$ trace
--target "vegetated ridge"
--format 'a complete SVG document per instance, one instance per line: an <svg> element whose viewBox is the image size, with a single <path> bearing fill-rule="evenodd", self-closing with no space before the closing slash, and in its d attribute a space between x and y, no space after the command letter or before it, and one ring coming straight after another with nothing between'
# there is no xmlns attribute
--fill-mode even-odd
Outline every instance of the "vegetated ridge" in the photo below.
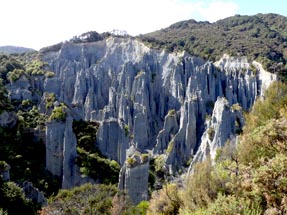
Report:
<svg viewBox="0 0 287 215"><path fill-rule="evenodd" d="M34 49L22 47L16 46L0 46L0 53L7 54L19 54L27 52L35 51Z"/></svg>
<svg viewBox="0 0 287 215"><path fill-rule="evenodd" d="M199 56L207 60L216 61L225 53L234 56L247 56L250 61L255 60L261 63L268 71L278 73L284 77L287 71L287 20L285 16L274 14L258 14L253 16L245 16L237 15L223 19L213 23L205 22L198 22L194 20L187 20L176 23L167 28L139 36L142 41L149 43L152 48L160 49L164 48L170 51L181 50L185 50L192 55Z"/></svg>
<svg viewBox="0 0 287 215"><path fill-rule="evenodd" d="M253 64L253 60L260 61L267 70L280 74L283 81L286 69L286 17L273 14L259 14L255 16L235 16L213 23L190 20L177 23L165 29L135 38L107 33L88 32L63 43L44 48L39 52L0 56L0 174L11 165L10 182L0 180L0 214L16 214L20 211L27 214L36 214L38 209L42 215L59 213L66 214L207 214L283 214L287 212L286 185L287 178L286 174L287 88L284 83L275 83L264 93L264 99L256 101L263 93L263 85L269 86L274 79L272 75ZM41 209L41 205L27 196L20 187L28 181L50 198L48 206ZM93 185L88 184L68 190L59 190L61 186L69 187L81 184L81 180L101 184ZM242 111L248 111L254 103L253 112L245 115L246 127L242 127L244 123ZM132 194L141 200L151 198L134 205L134 201L126 194ZM132 188L126 192L117 190L118 175L123 188ZM181 178L181 174L189 168L195 171L186 178ZM151 49L140 43L139 39L152 48ZM236 135L240 135L237 144L235 148ZM224 53L232 55L221 58ZM208 62L192 55L200 56ZM202 153L195 157L196 151ZM216 64L210 63L219 60Z"/></svg>

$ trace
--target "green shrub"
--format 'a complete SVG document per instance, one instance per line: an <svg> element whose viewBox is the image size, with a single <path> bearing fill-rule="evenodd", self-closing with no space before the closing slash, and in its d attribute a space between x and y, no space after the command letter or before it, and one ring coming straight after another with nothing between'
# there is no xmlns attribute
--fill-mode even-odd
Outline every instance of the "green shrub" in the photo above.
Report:
<svg viewBox="0 0 287 215"><path fill-rule="evenodd" d="M130 132L129 125L125 124L124 126L125 136L128 137Z"/></svg>
<svg viewBox="0 0 287 215"><path fill-rule="evenodd" d="M45 73L45 77L50 78L54 77L55 75L55 73L51 71L49 71Z"/></svg>
<svg viewBox="0 0 287 215"><path fill-rule="evenodd" d="M162 154L158 156L157 156L154 161L155 172L158 176L162 176L166 173L165 164L166 158L165 160L165 156L166 155Z"/></svg>
<svg viewBox="0 0 287 215"><path fill-rule="evenodd" d="M176 110L174 109L172 109L168 111L168 116L175 116L176 114Z"/></svg>
<svg viewBox="0 0 287 215"><path fill-rule="evenodd" d="M8 212L1 208L0 209L0 215L8 215Z"/></svg>
<svg viewBox="0 0 287 215"><path fill-rule="evenodd" d="M56 101L56 97L54 93L44 93L45 103L45 105L46 103L45 108L48 109L52 107L54 102Z"/></svg>
<svg viewBox="0 0 287 215"><path fill-rule="evenodd" d="M126 160L127 165L130 167L132 167L136 165L137 161L134 157L128 157Z"/></svg>
<svg viewBox="0 0 287 215"><path fill-rule="evenodd" d="M66 107L64 106L57 106L59 107L55 107L53 110L51 115L49 119L50 121L53 120L64 122L66 119Z"/></svg>
<svg viewBox="0 0 287 215"><path fill-rule="evenodd" d="M22 189L13 182L7 182L0 186L0 207L4 209L5 210L7 210L8 214L18 214L20 210L22 214L35 214L35 209L31 201L27 199L26 198Z"/></svg>
<svg viewBox="0 0 287 215"><path fill-rule="evenodd" d="M96 136L99 125L99 123L95 122L88 122L81 120L78 121L74 120L73 123L73 132L75 133L77 140L77 149L78 155L76 159L76 163L80 168L82 174L88 176L89 176L95 180L99 180L102 183L108 184L110 183L114 184L118 182L118 177L120 169L120 165L114 160L111 160L102 155L96 144Z"/></svg>
<svg viewBox="0 0 287 215"><path fill-rule="evenodd" d="M14 70L10 72L7 74L7 78L10 82L14 82L18 80L21 76L25 74L25 71L22 69L14 69Z"/></svg>
<svg viewBox="0 0 287 215"><path fill-rule="evenodd" d="M221 194L219 194L217 199L213 202L206 208L202 208L194 212L190 213L192 215L231 215L235 214L250 215L261 215L262 211L258 203L252 203L242 198L238 198L234 196L230 195L226 196Z"/></svg>
<svg viewBox="0 0 287 215"><path fill-rule="evenodd" d="M4 161L0 161L0 170L5 170L9 165Z"/></svg>
<svg viewBox="0 0 287 215"><path fill-rule="evenodd" d="M57 214L60 210L62 214L81 214L85 215L96 214L111 214L110 211L112 207L112 201L114 197L118 191L116 186L112 185L94 184L95 185L89 184L85 184L79 187L75 187L70 190L62 190L54 197L50 199L48 205L42 209L41 214L48 214L46 215Z"/></svg>
<svg viewBox="0 0 287 215"><path fill-rule="evenodd" d="M144 163L148 162L149 160L149 154L141 154L141 162Z"/></svg>
<svg viewBox="0 0 287 215"><path fill-rule="evenodd" d="M168 184L164 185L162 189L154 192L153 191L152 195L147 212L148 215L165 214L170 215L174 214L178 214L180 208L182 204L182 202L178 192L178 189L177 185L173 183L174 184Z"/></svg>
<svg viewBox="0 0 287 215"><path fill-rule="evenodd" d="M22 100L22 106L30 106L32 103L30 100Z"/></svg>

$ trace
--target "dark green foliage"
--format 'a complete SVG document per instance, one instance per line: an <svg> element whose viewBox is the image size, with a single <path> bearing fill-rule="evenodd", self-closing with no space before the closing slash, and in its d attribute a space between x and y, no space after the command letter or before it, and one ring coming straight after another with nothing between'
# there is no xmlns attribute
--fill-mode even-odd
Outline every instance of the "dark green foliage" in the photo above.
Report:
<svg viewBox="0 0 287 215"><path fill-rule="evenodd" d="M45 114L40 112L39 108L35 105L37 101L23 100L9 100L7 94L4 83L8 83L8 74L17 73L16 71L22 71L18 74L22 73L29 78L30 78L25 68L27 62L35 57L34 54L25 54L21 55L16 55L12 56L0 55L0 74L2 78L0 82L0 112L7 111L16 113L17 117L17 122L15 126L7 128L0 127L0 160L5 160L11 167L10 175L12 181L16 181L20 183L24 181L31 181L34 186L45 192L45 194L50 195L58 190L60 186L59 180L45 170L45 146L43 142L44 129L47 117Z"/></svg>
<svg viewBox="0 0 287 215"><path fill-rule="evenodd" d="M95 122L88 122L81 120L78 121L74 120L73 123L73 132L74 132L76 136L78 141L77 146L82 148L86 151L96 150L96 135L99 125L99 123Z"/></svg>
<svg viewBox="0 0 287 215"><path fill-rule="evenodd" d="M5 79L7 73L13 71L15 69L24 69L24 67L22 63L17 58L10 55L0 55L0 68L1 78Z"/></svg>
<svg viewBox="0 0 287 215"><path fill-rule="evenodd" d="M49 65L45 62L38 60L40 59L35 59L37 60L34 60L30 62L26 65L26 70L28 74L33 75L44 75L46 71L45 72L45 68L47 71L47 66Z"/></svg>
<svg viewBox="0 0 287 215"><path fill-rule="evenodd" d="M286 50L287 44L287 18L283 16L272 14L258 14L254 16L242 16L238 15L221 20L214 23L204 22L197 22L193 20L184 21L176 23L167 28L155 32L140 36L139 38L154 48L163 49L170 51L185 50L191 54L213 61L217 60L225 53L235 56L247 56L249 60L256 60L263 64L265 68L272 72L279 72L282 78L287 72L287 54Z"/></svg>
<svg viewBox="0 0 287 215"><path fill-rule="evenodd" d="M78 156L76 160L77 165L79 166L81 171L83 175L87 175L91 177L95 180L99 180L102 183L108 184L110 183L114 184L118 182L118 177L120 166L116 161L108 159L104 156L101 153L97 147L96 142L96 135L99 124L95 122L86 122L81 120L79 121L73 121L73 130L76 135L77 139L77 150Z"/></svg>
<svg viewBox="0 0 287 215"><path fill-rule="evenodd" d="M112 160L106 158L98 152L93 153L89 152L89 153L81 148L79 146L77 149L78 156L76 160L77 165L79 165L82 173L91 177L96 180L98 180L102 183L106 184L110 184L110 183L114 184L118 182L118 176L120 168L119 164L116 161Z"/></svg>
<svg viewBox="0 0 287 215"><path fill-rule="evenodd" d="M76 187L70 190L61 190L55 197L51 198L50 202L47 207L42 209L43 214L49 215L59 211L63 214L69 214L73 215L80 214L78 215L91 214L111 214L112 202L113 198L116 194L118 190L117 190L116 186L111 185L107 185L95 184L96 185L89 184L85 184L79 187Z"/></svg>
<svg viewBox="0 0 287 215"><path fill-rule="evenodd" d="M36 213L36 209L30 200L26 199L22 189L13 182L0 182L0 208L2 208L10 215L18 215L20 211L22 215L23 214L31 215Z"/></svg>
<svg viewBox="0 0 287 215"><path fill-rule="evenodd" d="M11 104L11 103L8 98L8 94L6 89L3 83L3 79L0 78L0 115L3 111L7 110L6 111L12 110L13 108Z"/></svg>
<svg viewBox="0 0 287 215"><path fill-rule="evenodd" d="M63 104L62 104L59 106L54 108L49 118L49 120L53 120L65 122L67 114L66 111L66 106Z"/></svg>
<svg viewBox="0 0 287 215"><path fill-rule="evenodd" d="M31 106L29 102L25 106L22 101L22 107L25 109L19 110L18 109L17 115L22 127L26 129L29 128L38 128L40 129L44 127L47 119L47 116L39 111L39 109L35 106Z"/></svg>
<svg viewBox="0 0 287 215"><path fill-rule="evenodd" d="M17 127L11 128L0 128L0 137L1 135L0 144L0 160L5 160L11 167L10 175L12 181L19 181L19 182L27 180L30 181L37 187L48 195L49 195L55 192L59 189L59 180L51 175L45 169L45 146L42 140L35 137L32 131L26 130L24 125L20 122Z"/></svg>

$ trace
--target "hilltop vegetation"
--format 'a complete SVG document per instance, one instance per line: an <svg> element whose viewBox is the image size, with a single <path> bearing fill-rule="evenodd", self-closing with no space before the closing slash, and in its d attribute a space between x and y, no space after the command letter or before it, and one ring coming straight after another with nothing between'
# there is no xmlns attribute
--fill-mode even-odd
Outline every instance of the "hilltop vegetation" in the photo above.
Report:
<svg viewBox="0 0 287 215"><path fill-rule="evenodd" d="M238 15L221 20L214 23L204 22L197 22L194 20L189 20L176 23L167 28L154 32L139 36L141 40L147 43L152 47L158 49L166 49L170 51L180 50L184 50L191 54L213 61L217 60L225 53L235 56L247 56L250 61L256 60L263 64L266 69L271 72L276 72L280 73L282 77L287 73L287 53L286 49L287 45L287 18L283 16L274 14L258 14L254 16L244 16Z"/></svg>
<svg viewBox="0 0 287 215"><path fill-rule="evenodd" d="M21 47L17 46L0 46L0 53L5 54L18 54L27 52L31 52L36 51L30 48Z"/></svg>

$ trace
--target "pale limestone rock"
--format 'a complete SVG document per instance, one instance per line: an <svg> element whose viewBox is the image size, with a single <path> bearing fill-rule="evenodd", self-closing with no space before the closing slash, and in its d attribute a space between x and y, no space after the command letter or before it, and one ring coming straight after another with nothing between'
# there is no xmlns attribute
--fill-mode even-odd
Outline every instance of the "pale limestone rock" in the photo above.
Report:
<svg viewBox="0 0 287 215"><path fill-rule="evenodd" d="M16 124L18 121L17 115L13 112L11 112L3 111L0 115L0 126L6 128L13 128Z"/></svg>
<svg viewBox="0 0 287 215"><path fill-rule="evenodd" d="M126 150L133 144L139 151L152 150L156 154L166 153L169 143L173 141L173 146L166 156L166 162L171 174L181 168L193 156L203 159L208 153L213 157L217 148L224 145L225 141L235 135L236 131L235 118L240 118L240 113L236 113L229 108L238 102L244 111L248 111L257 99L276 77L267 72L263 71L259 64L253 63L257 71L253 72L250 64L245 57L231 57L226 55L219 61L213 64L200 58L194 57L185 52L177 53L170 53L151 49L135 39L127 38L110 37L99 41L90 43L64 43L59 50L43 53L43 59L49 63L51 70L55 72L55 77L46 81L44 85L45 90L55 93L57 98L71 108L72 115L84 120L99 121L100 125L97 136L97 141L103 154L110 158L119 161L123 166L126 155ZM53 131L61 140L53 139L52 135L47 137L55 142L63 140L61 133L66 131L65 125L57 125L58 129ZM212 141L207 139L207 131L210 127L215 129L215 135ZM50 168L57 174L62 172L51 164ZM168 112L175 109L176 117L169 117ZM206 118L212 114L212 120L206 124ZM54 145L53 152L58 153L57 149ZM133 178L132 174L127 174L129 178ZM226 100L218 99L225 96ZM64 151L60 147L58 151ZM143 171L143 166L139 171Z"/></svg>
<svg viewBox="0 0 287 215"><path fill-rule="evenodd" d="M237 108L231 107L228 102L226 98L218 97L218 98L215 104L211 118L207 120L207 125L204 133L201 138L201 142L200 146L195 155L190 166L190 171L195 163L204 161L209 156L213 161L215 157L217 149L224 146L227 140L230 140L232 144L235 144L234 140L236 134L238 130L242 128L243 124L243 115L241 110L237 105Z"/></svg>
<svg viewBox="0 0 287 215"><path fill-rule="evenodd" d="M142 160L141 156L142 155L132 149L130 150L135 152L133 153L135 154L130 155L129 159L134 159L133 162L135 163L130 163L129 164L128 159L122 167L120 172L119 183L119 189L124 190L126 190L130 198L134 204L138 204L140 202L144 200L148 200L148 186L149 164L149 160Z"/></svg>
<svg viewBox="0 0 287 215"><path fill-rule="evenodd" d="M67 117L65 122L52 121L47 123L46 132L46 168L54 175L59 176L62 180L62 188L66 188L65 189L80 185L84 183L91 182L95 182L88 177L82 177L79 168L75 163L75 160L77 156L76 145L77 141L75 135L72 130L72 124L73 120L71 117Z"/></svg>
<svg viewBox="0 0 287 215"><path fill-rule="evenodd" d="M12 81L10 84L6 85L7 90L9 93L9 95L10 99L14 100L32 100L33 98L32 91L31 93L30 89L32 86L30 80L25 76L27 75L21 75L19 79L15 81Z"/></svg>

